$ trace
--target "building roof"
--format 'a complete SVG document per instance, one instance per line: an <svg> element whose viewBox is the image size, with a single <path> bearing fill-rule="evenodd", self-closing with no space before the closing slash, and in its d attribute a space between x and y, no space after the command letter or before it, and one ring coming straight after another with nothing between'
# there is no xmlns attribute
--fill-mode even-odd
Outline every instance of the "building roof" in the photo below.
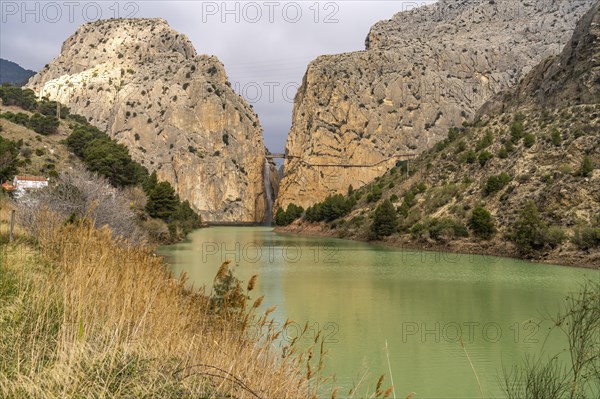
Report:
<svg viewBox="0 0 600 399"><path fill-rule="evenodd" d="M46 178L38 176L27 176L21 175L23 176L15 176L15 180L16 179L20 181L33 181L46 182L47 180Z"/></svg>
<svg viewBox="0 0 600 399"><path fill-rule="evenodd" d="M4 183L0 186L7 191L11 191L15 190L15 187L11 184L7 182Z"/></svg>

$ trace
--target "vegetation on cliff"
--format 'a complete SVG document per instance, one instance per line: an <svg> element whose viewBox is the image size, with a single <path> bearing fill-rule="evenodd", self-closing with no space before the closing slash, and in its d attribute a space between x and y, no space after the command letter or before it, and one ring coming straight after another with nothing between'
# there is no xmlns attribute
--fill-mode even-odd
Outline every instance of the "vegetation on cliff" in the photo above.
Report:
<svg viewBox="0 0 600 399"><path fill-rule="evenodd" d="M600 265L600 203L598 199L600 183L597 168L600 163L597 132L600 127L600 105L577 105L554 110L523 109L485 118L474 125L451 129L447 138L413 161L408 169L403 161L370 184L352 191L337 202L353 205L339 216L330 219L316 218L308 211L295 223L321 222L324 228L342 237L368 240L385 238L389 242L399 242L428 247L443 246L457 250L494 253L566 263ZM396 213L387 220L397 219L397 226L391 234L378 234L378 226L384 218L378 216L385 201L392 203ZM471 155L476 160L484 152L491 154L485 163L469 162ZM535 143L529 146L523 138L527 135L535 137ZM560 143L556 144L554 131L560 131Z"/></svg>
<svg viewBox="0 0 600 399"><path fill-rule="evenodd" d="M124 215L133 212L151 241L163 243L176 241L185 237L191 230L200 226L200 218L191 208L187 201L182 201L168 182L158 180L155 173L149 174L146 168L133 160L127 148L111 139L103 132L88 123L86 118L73 114L61 104L44 99L37 101L32 90L5 85L0 88L0 97L4 104L20 108L23 112L4 112L0 117L45 135L32 127L31 122L38 115L55 120L57 129L60 124L55 116L58 106L64 123L63 128L68 136L62 141L70 151L80 159L91 174L87 173L79 166L72 163L62 169L56 167L56 162L49 157L44 146L36 148L35 155L45 159L44 167L38 168L39 173L53 178L53 183L48 192L37 196L37 200L67 217L84 217L92 205L91 199L103 201L102 196L96 197L96 191L88 189L85 180L98 187L111 186L117 190L104 190L112 196L116 195L130 207L117 207ZM21 138L17 141L0 138L0 179L9 180L21 170L27 170L34 152L25 146L32 142ZM116 228L114 223L110 225L114 231L127 237L139 234L138 229ZM115 221L110 212L108 206L106 220ZM51 133L59 140L63 138L55 130ZM60 208L73 210L69 213L60 212ZM95 220L100 220L97 210ZM30 115L34 111L43 113ZM61 172L68 172L62 177ZM14 116L23 121L19 122Z"/></svg>

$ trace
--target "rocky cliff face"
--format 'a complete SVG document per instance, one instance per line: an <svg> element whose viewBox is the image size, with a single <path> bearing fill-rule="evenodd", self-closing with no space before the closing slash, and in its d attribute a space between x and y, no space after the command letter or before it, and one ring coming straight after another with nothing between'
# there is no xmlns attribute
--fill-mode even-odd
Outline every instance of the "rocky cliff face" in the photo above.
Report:
<svg viewBox="0 0 600 399"><path fill-rule="evenodd" d="M587 104L600 102L600 2L597 1L593 7L583 16L577 24L572 37L559 55L545 60L535 67L514 89L499 94L485 104L480 111L480 115L499 112L504 108L513 108L530 105L553 108L562 107L578 104Z"/></svg>
<svg viewBox="0 0 600 399"><path fill-rule="evenodd" d="M84 115L92 123L129 148L134 158L152 171L156 171L160 179L170 181L182 199L187 200L207 221L262 221L265 215L264 171L265 153L261 128L256 114L230 87L223 65L214 57L197 54L190 41L183 35L176 33L163 19L113 19L86 24L64 42L60 55L29 81L28 86L38 93L68 105L73 113Z"/></svg>
<svg viewBox="0 0 600 399"><path fill-rule="evenodd" d="M415 246L438 250L533 258L544 262L600 267L600 184L600 56L600 0L578 22L572 37L559 55L543 61L532 69L517 86L487 102L477 121L469 126L453 130L453 134L416 158L409 173L401 173L401 169L395 168L353 193L355 206L347 216L329 223L313 224L300 220L286 230L339 236L345 238L372 239L372 227L376 207L389 200L397 211L398 231L385 238L387 243L405 248ZM529 200L535 204L541 222L528 237L529 243L511 238ZM473 210L478 206L484 206L496 231L483 238L474 231ZM368 198L376 191L380 193L375 201Z"/></svg>
<svg viewBox="0 0 600 399"><path fill-rule="evenodd" d="M590 7L593 1L563 2L540 0L533 2L510 0L465 0L461 2L442 0L435 4L395 15L392 19L375 24L367 36L365 51L320 57L310 63L295 101L292 124L286 148L285 177L281 183L278 205L285 205L292 202L306 207L332 193L345 192L350 184L355 188L365 184L392 166L407 153L419 153L445 137L450 126L458 126L472 118L485 101L495 94L515 84L538 63L550 56L558 54L570 38L577 21Z"/></svg>

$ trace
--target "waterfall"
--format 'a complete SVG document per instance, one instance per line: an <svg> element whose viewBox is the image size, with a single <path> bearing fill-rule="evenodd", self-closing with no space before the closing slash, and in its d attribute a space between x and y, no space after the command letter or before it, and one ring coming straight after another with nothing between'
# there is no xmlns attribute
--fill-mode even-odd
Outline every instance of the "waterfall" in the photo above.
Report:
<svg viewBox="0 0 600 399"><path fill-rule="evenodd" d="M265 220L266 225L270 226L272 221L272 212L273 202L272 193L273 195L270 177L270 165L267 159L265 159L264 170L263 174L264 180L264 186L266 203Z"/></svg>

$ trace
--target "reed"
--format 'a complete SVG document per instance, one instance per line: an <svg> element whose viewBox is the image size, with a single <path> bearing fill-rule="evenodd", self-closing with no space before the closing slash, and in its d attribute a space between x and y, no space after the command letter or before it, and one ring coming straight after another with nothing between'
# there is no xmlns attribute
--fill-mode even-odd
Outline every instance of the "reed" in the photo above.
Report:
<svg viewBox="0 0 600 399"><path fill-rule="evenodd" d="M223 306L215 308L210 296L186 288L185 277L177 278L171 274L161 258L154 255L150 247L136 247L113 238L109 228L97 229L87 220L65 225L56 215L48 212L38 219L36 248L23 243L8 250L1 264L0 311L0 397L46 398L71 397L144 397L179 398L186 397L289 398L307 397L316 394L314 378L304 372L311 361L296 345L280 339L281 333L269 316L271 309L259 314L257 302L232 307L230 292L225 292ZM228 276L228 267L224 263L216 280ZM244 298L257 282L253 276L247 287ZM24 251L35 256L23 258Z"/></svg>

